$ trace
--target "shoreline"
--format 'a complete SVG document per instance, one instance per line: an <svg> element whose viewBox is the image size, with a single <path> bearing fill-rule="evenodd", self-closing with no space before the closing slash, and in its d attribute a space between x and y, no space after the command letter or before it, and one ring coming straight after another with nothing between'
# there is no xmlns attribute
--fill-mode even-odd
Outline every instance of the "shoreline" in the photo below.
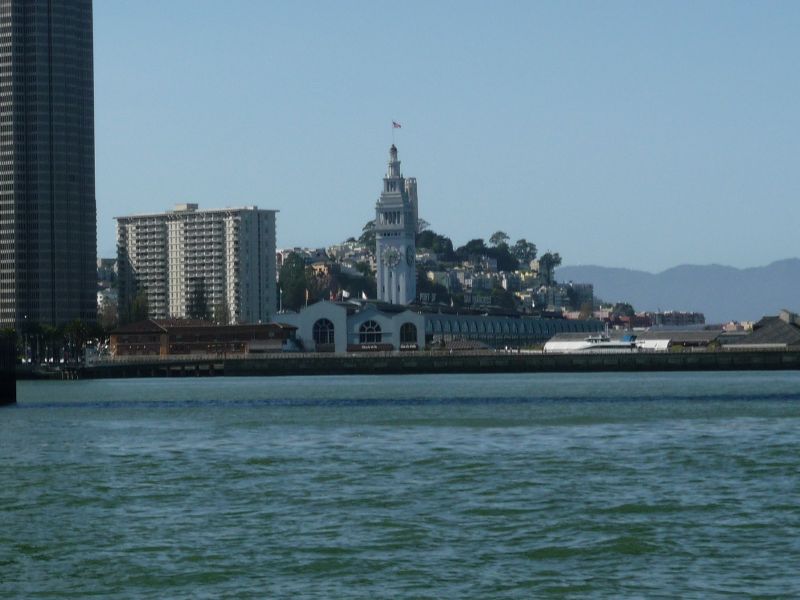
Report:
<svg viewBox="0 0 800 600"><path fill-rule="evenodd" d="M205 357L170 360L161 359L109 362L52 371L27 370L17 369L16 379L61 379L65 380L88 379L223 376L252 376L345 375L496 373L549 372L618 372L685 371L776 370L800 370L800 351L711 351L707 352L571 354L531 354L496 352L466 353L408 353L344 355L282 355L254 358Z"/></svg>

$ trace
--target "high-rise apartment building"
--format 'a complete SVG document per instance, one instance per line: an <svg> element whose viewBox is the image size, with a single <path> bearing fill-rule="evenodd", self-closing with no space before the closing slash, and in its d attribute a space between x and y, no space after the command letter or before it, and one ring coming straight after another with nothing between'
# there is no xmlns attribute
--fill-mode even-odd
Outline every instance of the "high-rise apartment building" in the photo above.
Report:
<svg viewBox="0 0 800 600"><path fill-rule="evenodd" d="M197 204L183 204L165 213L117 217L118 284L119 290L120 314L123 318L137 295L146 297L149 317L155 318L208 316L228 323L248 323L267 322L276 309L276 284L275 211L252 207L199 210ZM199 308L205 315L194 314Z"/></svg>
<svg viewBox="0 0 800 600"><path fill-rule="evenodd" d="M92 0L0 0L0 327L18 327L31 322L57 325L77 318L96 320L96 227L94 139Z"/></svg>

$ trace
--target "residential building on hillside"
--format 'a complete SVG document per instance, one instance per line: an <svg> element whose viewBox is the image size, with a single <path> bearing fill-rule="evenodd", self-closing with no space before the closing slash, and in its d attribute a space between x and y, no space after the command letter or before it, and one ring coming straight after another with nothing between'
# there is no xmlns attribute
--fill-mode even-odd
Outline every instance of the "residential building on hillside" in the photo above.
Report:
<svg viewBox="0 0 800 600"><path fill-rule="evenodd" d="M197 204L180 204L172 211L162 213L117 217L117 238L120 315L124 315L137 294L145 294L149 317L158 319L188 317L200 306L207 308L206 317L225 323L250 323L267 322L276 309L276 288L275 211L259 209L255 206L206 210L198 210Z"/></svg>
<svg viewBox="0 0 800 600"><path fill-rule="evenodd" d="M92 0L0 0L0 241L0 327L22 327L24 322L57 325L76 319L96 320L96 231Z"/></svg>
<svg viewBox="0 0 800 600"><path fill-rule="evenodd" d="M276 251L277 266L280 268L289 256L294 254L302 258L307 266L315 262L330 260L325 248L309 248L295 247L293 248L283 248Z"/></svg>
<svg viewBox="0 0 800 600"><path fill-rule="evenodd" d="M654 325L659 326L677 326L679 327L691 325L701 325L705 324L705 317L703 313L695 312L672 311L656 312L650 312L644 313L652 319Z"/></svg>

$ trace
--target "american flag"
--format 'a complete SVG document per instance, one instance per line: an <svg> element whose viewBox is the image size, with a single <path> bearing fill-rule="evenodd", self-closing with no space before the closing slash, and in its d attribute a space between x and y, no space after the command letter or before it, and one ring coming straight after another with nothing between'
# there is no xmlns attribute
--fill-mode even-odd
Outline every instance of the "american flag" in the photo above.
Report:
<svg viewBox="0 0 800 600"><path fill-rule="evenodd" d="M392 127L395 128L401 128L401 124L395 121L392 121Z"/></svg>

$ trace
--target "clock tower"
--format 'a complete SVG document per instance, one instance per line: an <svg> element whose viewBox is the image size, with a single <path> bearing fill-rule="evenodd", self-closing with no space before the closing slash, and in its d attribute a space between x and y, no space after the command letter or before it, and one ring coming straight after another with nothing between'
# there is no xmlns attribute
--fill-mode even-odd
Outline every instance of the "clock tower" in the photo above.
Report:
<svg viewBox="0 0 800 600"><path fill-rule="evenodd" d="M376 237L377 287L378 299L389 303L403 305L411 303L416 298L415 238L417 226L417 200L416 179L407 180L402 176L396 148L394 143L390 149L387 173L383 180L383 189L376 205L375 229Z"/></svg>

